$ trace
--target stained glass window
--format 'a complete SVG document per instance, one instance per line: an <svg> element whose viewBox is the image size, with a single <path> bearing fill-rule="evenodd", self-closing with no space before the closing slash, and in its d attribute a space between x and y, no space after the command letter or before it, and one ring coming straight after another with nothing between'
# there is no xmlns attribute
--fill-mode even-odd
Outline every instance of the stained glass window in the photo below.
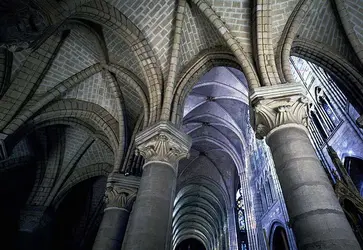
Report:
<svg viewBox="0 0 363 250"><path fill-rule="evenodd" d="M248 237L247 236L247 232L245 216L245 209L241 189L238 189L236 195L236 215L237 231L239 246L239 250L248 250L248 246L247 241Z"/></svg>
<svg viewBox="0 0 363 250"><path fill-rule="evenodd" d="M325 100L322 101L322 106L324 110L327 114L335 126L337 126L339 123L339 119L328 104L327 104Z"/></svg>
<svg viewBox="0 0 363 250"><path fill-rule="evenodd" d="M245 221L244 214L242 210L239 210L238 214L239 220L239 228L241 231L245 231L246 227L245 229Z"/></svg>
<svg viewBox="0 0 363 250"><path fill-rule="evenodd" d="M248 248L247 249L247 244L246 243L242 243L241 246L241 250L247 250Z"/></svg>
<svg viewBox="0 0 363 250"><path fill-rule="evenodd" d="M246 230L246 225L244 211L244 206L241 193L240 192L240 188L237 192L236 198L237 200L237 206L238 222L239 230L245 232Z"/></svg>

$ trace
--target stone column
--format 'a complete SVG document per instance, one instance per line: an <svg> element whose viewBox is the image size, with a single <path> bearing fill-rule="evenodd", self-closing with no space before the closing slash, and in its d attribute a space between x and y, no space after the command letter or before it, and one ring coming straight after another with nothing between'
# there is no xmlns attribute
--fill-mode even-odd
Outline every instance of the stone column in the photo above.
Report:
<svg viewBox="0 0 363 250"><path fill-rule="evenodd" d="M112 174L108 180L105 196L105 200L106 206L102 220L93 246L93 250L120 250L124 237L131 209L136 197L137 188L139 184L139 178L132 176L127 177L121 174Z"/></svg>
<svg viewBox="0 0 363 250"><path fill-rule="evenodd" d="M307 105L308 101L299 85L295 84L283 84L272 87L262 87L256 90L251 96L255 112L254 124L258 138L266 137L267 144L270 146L277 173L288 211L292 228L296 237L298 249L324 249L328 250L343 249L360 249L359 245L337 199L328 178L315 153L306 128L307 122Z"/></svg>
<svg viewBox="0 0 363 250"><path fill-rule="evenodd" d="M169 250L171 237L172 210L175 193L177 170L177 164L180 159L187 156L191 145L191 138L182 133L169 122L160 122L142 132L135 138L136 147L145 160L143 171L137 196L130 219L129 226L123 245L123 250L141 250L145 249L150 250Z"/></svg>

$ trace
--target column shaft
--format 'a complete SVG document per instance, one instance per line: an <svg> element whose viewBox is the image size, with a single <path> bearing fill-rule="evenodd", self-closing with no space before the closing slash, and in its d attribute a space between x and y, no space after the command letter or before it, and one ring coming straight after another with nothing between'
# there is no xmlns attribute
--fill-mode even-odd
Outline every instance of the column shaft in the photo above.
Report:
<svg viewBox="0 0 363 250"><path fill-rule="evenodd" d="M129 225L123 245L123 250L169 250L171 238L172 210L175 193L176 183L177 165L179 160L187 156L192 143L191 138L182 132L171 123L166 121L160 121L136 135L135 142L137 151L142 155L146 162L143 167L143 171L136 199L131 215Z"/></svg>
<svg viewBox="0 0 363 250"><path fill-rule="evenodd" d="M132 208L136 196L137 188L139 184L139 178L131 176L127 177L121 174L114 173L109 176L105 196L105 200L106 208L103 215L102 221L100 226L93 246L93 250L120 250L123 241L129 218L129 214Z"/></svg>
<svg viewBox="0 0 363 250"><path fill-rule="evenodd" d="M360 249L359 245L337 199L330 183L315 153L304 126L295 124L282 125L271 131L267 139L267 142L271 149L275 164L277 174L279 178L289 214L292 227L296 237L297 244L299 249L325 249L329 250L342 249Z"/></svg>
<svg viewBox="0 0 363 250"><path fill-rule="evenodd" d="M129 213L126 209L122 208L109 208L105 209L102 221L96 238L93 246L93 250L120 250L126 229L129 217Z"/></svg>
<svg viewBox="0 0 363 250"><path fill-rule="evenodd" d="M171 218L172 206L175 192L176 178L176 174L173 168L166 163L160 162L148 162L144 167L144 169L137 196L130 219L130 223L126 237L123 246L123 250L159 250L168 249L171 238Z"/></svg>

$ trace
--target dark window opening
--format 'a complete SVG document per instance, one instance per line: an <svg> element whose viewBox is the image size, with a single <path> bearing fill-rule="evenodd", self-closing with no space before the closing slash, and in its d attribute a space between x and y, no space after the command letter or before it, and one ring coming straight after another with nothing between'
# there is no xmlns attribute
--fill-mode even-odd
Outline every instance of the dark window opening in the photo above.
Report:
<svg viewBox="0 0 363 250"><path fill-rule="evenodd" d="M289 250L288 242L286 232L284 228L280 226L277 226L274 231L272 238L272 246L271 250Z"/></svg>
<svg viewBox="0 0 363 250"><path fill-rule="evenodd" d="M174 249L179 250L206 250L206 249L203 244L199 241L195 239L187 239L178 244L178 246Z"/></svg>

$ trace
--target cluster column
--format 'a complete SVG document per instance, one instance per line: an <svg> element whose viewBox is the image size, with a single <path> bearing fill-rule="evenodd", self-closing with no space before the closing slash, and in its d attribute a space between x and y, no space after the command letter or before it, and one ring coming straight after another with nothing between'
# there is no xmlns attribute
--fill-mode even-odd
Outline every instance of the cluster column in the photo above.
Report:
<svg viewBox="0 0 363 250"><path fill-rule="evenodd" d="M104 215L93 246L93 250L120 250L124 237L132 206L136 198L137 188L139 184L139 178L131 176L126 177L126 176L119 174L112 174L108 180L105 196L106 207L104 210Z"/></svg>
<svg viewBox="0 0 363 250"><path fill-rule="evenodd" d="M170 245L171 235L172 210L175 193L177 170L177 164L180 159L187 156L191 145L191 139L168 122L160 122L138 134L135 141L138 152L144 157L145 162L137 196L130 219L129 226L122 249L127 250L139 250L143 249L154 250L158 250L169 249Z"/></svg>
<svg viewBox="0 0 363 250"><path fill-rule="evenodd" d="M328 250L343 249L360 249L359 245L340 205L328 178L315 153L306 128L307 122L307 107L308 101L299 85L295 84L283 84L272 87L262 87L256 90L251 96L255 114L254 121L257 137L261 138L266 137L267 144L270 146L277 173L288 211L292 228L296 238L298 249L324 249Z"/></svg>

